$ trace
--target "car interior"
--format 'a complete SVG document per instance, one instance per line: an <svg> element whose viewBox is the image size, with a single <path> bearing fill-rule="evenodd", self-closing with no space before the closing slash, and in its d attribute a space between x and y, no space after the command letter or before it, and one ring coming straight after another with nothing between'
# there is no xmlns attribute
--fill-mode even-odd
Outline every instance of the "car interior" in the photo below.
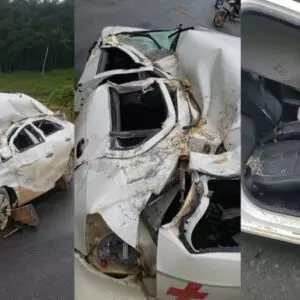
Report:
<svg viewBox="0 0 300 300"><path fill-rule="evenodd" d="M234 248L239 247L239 243L238 236L240 232L240 180L231 180L213 179L208 182L210 205L202 218L197 223L192 233L191 239L194 249L200 250L210 248L210 249L221 248Z"/></svg>
<svg viewBox="0 0 300 300"><path fill-rule="evenodd" d="M240 219L240 180L216 179L212 179L207 182L209 191L208 196L210 202L203 216L194 225L190 224L190 219L199 205L197 204L193 207L190 212L183 216L178 225L179 231L179 238L187 250L191 253L198 254L209 251L216 251L221 250L236 251L239 247ZM182 207L182 203L188 196L192 183L190 174L187 171L180 180L175 178L173 184L169 183L162 194L156 197L154 196L149 200L142 213L142 217L154 241L157 243L159 230L162 226L171 222L179 212ZM192 225L193 229L190 231L186 228ZM188 230L190 233L190 239L188 236ZM162 197L164 201L159 201ZM203 196L200 192L199 197Z"/></svg>
<svg viewBox="0 0 300 300"><path fill-rule="evenodd" d="M295 42L299 46L300 31L278 20L250 14L243 20L261 28L257 34L257 28L243 27L248 29L243 32L242 51L242 57L245 61L242 68L241 83L242 133L242 160L244 167L242 175L244 188L248 198L258 206L271 211L296 216L300 216L300 204L299 200L300 184L300 102L299 70L300 58L293 49L297 49ZM270 51L277 45L278 51L272 51L272 58L260 61L259 57L264 52ZM280 45L275 41L283 38ZM276 30L276 38L274 34Z"/></svg>
<svg viewBox="0 0 300 300"><path fill-rule="evenodd" d="M113 148L125 148L136 146L154 135L159 131L160 131L163 123L167 117L167 110L163 94L156 82L155 82L145 89L130 92L120 93L113 88L110 88L113 127L111 133Z"/></svg>

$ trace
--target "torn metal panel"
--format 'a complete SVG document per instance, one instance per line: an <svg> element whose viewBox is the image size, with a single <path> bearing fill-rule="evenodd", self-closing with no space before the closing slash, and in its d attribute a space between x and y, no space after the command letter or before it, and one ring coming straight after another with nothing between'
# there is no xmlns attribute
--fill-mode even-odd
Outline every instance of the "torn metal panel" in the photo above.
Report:
<svg viewBox="0 0 300 300"><path fill-rule="evenodd" d="M84 79L81 79L79 84L75 93L75 112L79 112L81 109L85 100L87 100L91 93L103 82L111 77L115 75L125 75L137 73L138 70L139 74L141 72L153 71L155 69L151 66L147 67L142 67L138 69L122 70L112 70L105 72L97 74L97 70L94 70L94 64L92 60L91 65L91 70L89 65L84 69L89 71L89 73L94 74L89 76L85 75ZM100 57L100 52L99 55Z"/></svg>
<svg viewBox="0 0 300 300"><path fill-rule="evenodd" d="M142 213L142 216L145 221L149 225L153 232L157 234L162 224L162 221L168 209L179 191L179 187L177 183L167 191L161 195L154 199L148 203L147 204Z"/></svg>
<svg viewBox="0 0 300 300"><path fill-rule="evenodd" d="M212 155L202 153L190 152L190 163L189 167L200 172L218 177L238 177L240 174L240 157L241 153L240 147L232 151L223 153L222 154Z"/></svg>
<svg viewBox="0 0 300 300"><path fill-rule="evenodd" d="M229 196L228 192L224 188L229 183L225 179L221 185L209 186L209 181L215 181L211 177L194 174L193 175L193 181L183 206L172 222L161 227L159 231L157 262L157 297L162 296L167 284L178 285L178 281L183 285L188 282L201 283L205 288L205 292L210 291L212 299L240 299L240 253L237 247L228 246L228 242L223 239L228 235L232 235L230 244L237 245L237 242L233 238L239 231L238 227L231 232L227 231L223 232L219 227L227 227L227 222L234 224L240 215L239 208L235 207L239 202L239 198L234 190L235 199L232 203L232 209L228 208L228 202L233 200L222 197L218 197L224 193ZM194 231L198 231L197 243L195 243ZM221 211L218 217L214 209ZM234 185L239 185L239 181L235 181ZM219 193L214 198L213 193ZM222 208L222 201L226 208ZM232 276L228 277L228 270ZM232 211L238 210L237 214ZM233 190L231 186L229 193ZM221 294L225 291L225 295ZM218 221L219 216L221 221Z"/></svg>
<svg viewBox="0 0 300 300"><path fill-rule="evenodd" d="M152 194L159 194L165 186L176 167L180 152L181 141L177 138L178 129L172 131L168 136L142 155L130 158L120 160L116 160L108 158L96 159L88 162L89 169L84 184L81 188L85 190L84 199L86 199L86 213L100 213L110 228L132 247L137 247L137 242L139 218L141 212Z"/></svg>

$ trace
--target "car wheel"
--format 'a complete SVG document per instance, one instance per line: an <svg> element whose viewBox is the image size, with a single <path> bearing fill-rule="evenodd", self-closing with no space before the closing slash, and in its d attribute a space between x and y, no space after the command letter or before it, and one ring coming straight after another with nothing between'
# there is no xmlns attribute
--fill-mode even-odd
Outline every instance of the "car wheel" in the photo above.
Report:
<svg viewBox="0 0 300 300"><path fill-rule="evenodd" d="M5 188L1 187L0 188L0 230L3 230L6 226L9 218L11 214L11 208L10 197Z"/></svg>
<svg viewBox="0 0 300 300"><path fill-rule="evenodd" d="M74 153L73 150L70 154L67 166L66 167L64 175L58 180L55 187L61 190L67 190L70 182L72 180L74 169Z"/></svg>
<svg viewBox="0 0 300 300"><path fill-rule="evenodd" d="M221 11L217 13L216 12L214 19L214 24L215 26L221 28L219 27L223 27L224 24L226 19L226 13L222 11Z"/></svg>

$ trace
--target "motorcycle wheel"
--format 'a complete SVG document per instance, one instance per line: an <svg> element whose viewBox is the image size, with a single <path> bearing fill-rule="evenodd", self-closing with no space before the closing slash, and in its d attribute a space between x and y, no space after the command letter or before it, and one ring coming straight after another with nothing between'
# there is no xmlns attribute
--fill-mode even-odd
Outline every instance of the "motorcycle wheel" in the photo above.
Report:
<svg viewBox="0 0 300 300"><path fill-rule="evenodd" d="M226 20L226 12L222 11L215 13L214 22L214 24L215 26L220 28L223 27L224 24Z"/></svg>
<svg viewBox="0 0 300 300"><path fill-rule="evenodd" d="M216 9L220 9L224 3L224 0L217 0L215 3L215 7Z"/></svg>

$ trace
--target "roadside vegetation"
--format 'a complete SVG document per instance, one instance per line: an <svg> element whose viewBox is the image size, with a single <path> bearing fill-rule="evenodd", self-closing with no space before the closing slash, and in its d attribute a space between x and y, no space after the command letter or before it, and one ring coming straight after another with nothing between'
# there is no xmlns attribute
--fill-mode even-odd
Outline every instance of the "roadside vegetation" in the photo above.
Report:
<svg viewBox="0 0 300 300"><path fill-rule="evenodd" d="M74 89L74 79L73 30L73 0L66 0L61 2L57 0L16 0L12 1L6 0L1 0L0 7L0 92L25 93L44 103L50 108L54 110L62 110L66 112L68 116L72 115L70 111L73 105Z"/></svg>
<svg viewBox="0 0 300 300"><path fill-rule="evenodd" d="M74 92L73 83L74 69L61 69L47 72L42 76L40 72L26 71L21 71L9 73L0 73L0 92L15 93L25 93L40 101L53 110L63 110L67 115L70 120L72 115Z"/></svg>

